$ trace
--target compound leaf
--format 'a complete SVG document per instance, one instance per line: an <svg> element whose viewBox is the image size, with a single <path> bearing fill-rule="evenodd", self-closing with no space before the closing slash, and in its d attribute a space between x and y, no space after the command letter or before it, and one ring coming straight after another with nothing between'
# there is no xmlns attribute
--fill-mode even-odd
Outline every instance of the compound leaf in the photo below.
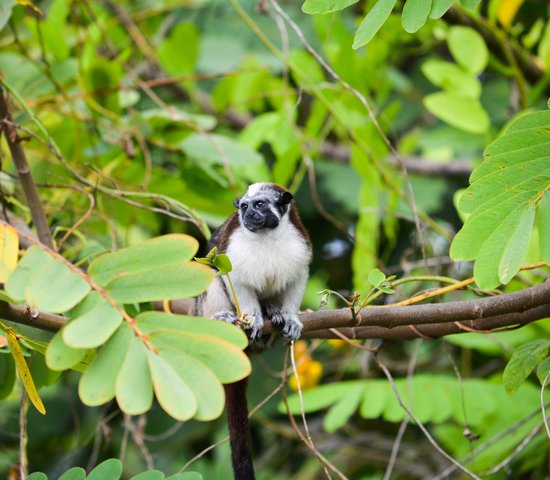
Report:
<svg viewBox="0 0 550 480"><path fill-rule="evenodd" d="M325 14L333 12L342 10L351 5L357 3L358 0L306 0L302 7L302 11L307 14Z"/></svg>
<svg viewBox="0 0 550 480"><path fill-rule="evenodd" d="M547 357L550 346L550 340L538 339L523 345L516 349L510 360L506 366L503 373L503 381L506 389L509 394L514 394L537 365Z"/></svg>
<svg viewBox="0 0 550 480"><path fill-rule="evenodd" d="M75 310L71 316L72 320L62 329L63 340L68 346L78 349L85 349L94 348L104 344L118 328L122 321L122 314L96 292L92 292Z"/></svg>
<svg viewBox="0 0 550 480"><path fill-rule="evenodd" d="M379 0L372 8L363 20L356 31L352 48L357 49L369 43L385 22L391 13L396 3L396 0Z"/></svg>
<svg viewBox="0 0 550 480"><path fill-rule="evenodd" d="M548 259L548 233L550 229L550 215L548 211L548 189L550 185L550 112L545 111L526 115L514 121L502 136L489 145L484 152L485 160L475 169L470 178L471 184L465 191L457 204L461 213L469 215L463 227L454 238L450 251L451 257L456 260L475 260L474 275L479 286L488 289L510 281L519 269L525 258L535 220L540 234L539 242L541 258Z"/></svg>
<svg viewBox="0 0 550 480"><path fill-rule="evenodd" d="M122 324L117 331L99 351L95 360L84 373L81 378L79 384L79 394L82 401L89 406L96 406L101 405L113 399L115 395L115 384L129 347L133 337L132 331L126 324Z"/></svg>
<svg viewBox="0 0 550 480"><path fill-rule="evenodd" d="M31 246L19 263L16 270L9 277L6 284L6 291L10 296L35 308L47 312L62 313L72 308L87 295L91 287L79 274L69 268L61 261L57 259L39 247Z"/></svg>

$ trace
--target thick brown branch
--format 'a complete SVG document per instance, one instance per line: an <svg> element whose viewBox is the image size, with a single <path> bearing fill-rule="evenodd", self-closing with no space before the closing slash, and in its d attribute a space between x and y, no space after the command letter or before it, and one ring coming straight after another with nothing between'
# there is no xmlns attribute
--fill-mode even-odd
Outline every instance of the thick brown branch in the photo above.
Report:
<svg viewBox="0 0 550 480"><path fill-rule="evenodd" d="M349 338L362 339L373 338L403 340L421 337L434 338L476 330L481 332L500 329L513 326L521 326L550 316L550 279L544 283L521 291L497 296L467 301L423 305L367 308L361 312L359 325L354 325L349 309L329 310L302 313L301 318L304 325L304 338L339 338L331 329L336 329ZM63 316L38 312L22 306L0 302L0 318L50 331L58 331L67 321ZM170 308L173 313L191 314L192 300L170 301ZM266 320L263 333L271 333L273 329L270 321ZM157 303L156 308L162 309L162 305Z"/></svg>
<svg viewBox="0 0 550 480"><path fill-rule="evenodd" d="M31 170L24 151L21 145L21 140L17 133L11 117L8 100L0 87L0 127L4 133L8 145L22 186L36 231L41 242L49 248L53 249L53 243L50 230L36 186L33 180Z"/></svg>
<svg viewBox="0 0 550 480"><path fill-rule="evenodd" d="M9 304L5 302L0 302L0 318L33 327L43 330L54 332L58 331L67 321L67 319L60 315L52 314L38 311L22 305Z"/></svg>
<svg viewBox="0 0 550 480"><path fill-rule="evenodd" d="M376 307L364 309L361 313L359 322L351 318L349 309L327 310L302 314L302 320L304 324L304 331L321 330L332 328L363 326L379 326L389 328L407 325L416 325L435 324L475 320L507 314L518 314L537 307L550 305L550 279L542 284L516 292L490 297L466 301L395 307Z"/></svg>
<svg viewBox="0 0 550 480"><path fill-rule="evenodd" d="M414 329L409 326L402 326L391 328L372 326L352 328L338 328L338 332L351 339L409 340L421 337L438 338L448 335L458 334L476 330L482 333L492 330L498 330L508 327L523 326L527 324L550 316L550 305L545 305L519 313L514 313L474 320L470 320L459 322L440 323L436 324L416 325ZM306 331L302 338L331 339L341 338L330 329Z"/></svg>

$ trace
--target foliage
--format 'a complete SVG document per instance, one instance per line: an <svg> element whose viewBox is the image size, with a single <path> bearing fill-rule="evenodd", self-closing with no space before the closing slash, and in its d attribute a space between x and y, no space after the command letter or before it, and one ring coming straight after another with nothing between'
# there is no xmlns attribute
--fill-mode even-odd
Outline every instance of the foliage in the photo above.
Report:
<svg viewBox="0 0 550 480"><path fill-rule="evenodd" d="M245 335L231 327L208 319L201 320L155 312L142 311L132 318L123 309L123 305L194 296L202 292L211 281L212 273L208 268L189 261L197 251L198 242L189 236L174 234L160 237L98 257L89 265L88 275L80 274L42 247L34 246L29 248L6 283L6 291L13 298L39 310L68 314L70 321L47 346L45 354L48 367L54 370L66 370L89 359L79 384L80 397L85 404L92 406L102 405L116 398L121 410L130 415L144 414L152 407L153 393L164 410L179 421L195 417L204 421L219 417L223 408L223 391L220 383L239 380L250 373L250 363L242 351L247 344ZM17 368L33 404L44 414L44 407L34 388L19 345L10 327L6 332ZM91 350L103 346L95 355L91 357Z"/></svg>
<svg viewBox="0 0 550 480"><path fill-rule="evenodd" d="M98 465L87 475L83 469L78 467L72 468L61 475L58 480L118 480L121 478L123 467L121 462L117 459L108 459ZM196 472L186 472L165 477L164 473L158 470L151 470L131 477L132 480L202 480L203 476ZM28 480L47 480L48 478L44 473L36 472L27 477Z"/></svg>
<svg viewBox="0 0 550 480"><path fill-rule="evenodd" d="M550 111L543 111L524 115L510 124L503 135L490 144L484 152L485 161L476 168L470 177L471 185L462 195L459 202L459 210L468 217L462 229L453 240L450 253L453 258L459 260L475 260L474 275L480 288L490 289L509 282L517 273L525 259L533 227L538 226L539 255L536 259L550 263L548 255L550 248L549 237L550 225L547 220L550 212L550 159L548 155L550 144Z"/></svg>
<svg viewBox="0 0 550 480"><path fill-rule="evenodd" d="M202 473L173 474L196 455L225 437L222 384L246 377L251 370L245 334L230 325L169 312L175 303L203 292L216 271L231 278L231 259L213 252L201 260L210 232L232 213L232 201L253 181L275 181L292 190L316 251L303 307L311 309L343 307L353 319L376 304L437 302L444 323L447 303L515 292L547 281L550 259L549 118L550 24L547 10L535 1L421 0L308 0L302 1L210 0L114 2L0 0L0 90L12 119L0 118L0 196L2 200L0 238L0 317L17 310L27 324L2 319L0 341L0 475L8 477L24 458L20 445L26 442L30 471L43 470L51 478L105 478L107 468L113 478L229 478L230 462L227 444L198 457L190 468ZM419 429L396 426L407 418L389 381L375 368L362 340L297 343L296 372L284 374L284 344L255 357L248 392L251 406L272 398L252 418L254 457L262 459L258 479L319 478L325 467L317 459L325 455L351 479L383 477L436 478L446 467ZM462 333L439 341L370 343L393 374L400 397L445 451L480 475L544 478L548 471L541 402L549 376L548 321L543 320L515 330L482 335L470 332L477 322L452 323ZM295 389L299 377L313 449L298 448L286 415L276 409L282 397L269 397L285 377ZM36 205L27 200L25 184L10 148L15 142L24 151L55 245L45 249L36 239ZM45 315L67 324L56 334L30 326ZM30 397L27 438L19 436L19 419L25 416L24 390ZM398 338L421 336L422 324L390 331ZM298 394L288 397L292 414L303 414ZM312 338L331 336L329 328L307 332ZM369 325L351 333L382 330ZM390 461L394 444L398 461Z"/></svg>

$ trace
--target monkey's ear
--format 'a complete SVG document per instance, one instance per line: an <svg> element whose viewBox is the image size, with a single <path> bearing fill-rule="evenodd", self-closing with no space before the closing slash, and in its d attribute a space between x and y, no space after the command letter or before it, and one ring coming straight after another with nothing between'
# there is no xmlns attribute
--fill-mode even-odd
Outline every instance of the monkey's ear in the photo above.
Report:
<svg viewBox="0 0 550 480"><path fill-rule="evenodd" d="M237 199L234 199L233 204L235 207L235 208L239 208L240 199L239 198L235 198Z"/></svg>
<svg viewBox="0 0 550 480"><path fill-rule="evenodd" d="M293 196L290 192L286 191L284 193L283 191L280 195L279 203L282 205L288 205L294 197Z"/></svg>

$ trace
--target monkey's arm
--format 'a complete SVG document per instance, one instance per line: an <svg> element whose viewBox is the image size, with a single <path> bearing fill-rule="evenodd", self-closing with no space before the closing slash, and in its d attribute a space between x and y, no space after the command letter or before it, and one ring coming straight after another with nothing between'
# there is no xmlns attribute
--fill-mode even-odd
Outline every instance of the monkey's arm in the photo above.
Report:
<svg viewBox="0 0 550 480"><path fill-rule="evenodd" d="M306 287L309 272L305 271L300 275L287 287L284 295L281 299L280 305L274 304L269 304L266 309L266 313L274 325L283 327L282 332L283 336L291 340L295 340L300 337L303 326L298 315L300 306Z"/></svg>
<svg viewBox="0 0 550 480"><path fill-rule="evenodd" d="M253 341L259 340L261 337L264 323L263 320L262 310L259 301L257 293L249 286L236 281L235 286L235 291L240 307L242 313L247 315L248 320L251 324L250 331L250 339Z"/></svg>

